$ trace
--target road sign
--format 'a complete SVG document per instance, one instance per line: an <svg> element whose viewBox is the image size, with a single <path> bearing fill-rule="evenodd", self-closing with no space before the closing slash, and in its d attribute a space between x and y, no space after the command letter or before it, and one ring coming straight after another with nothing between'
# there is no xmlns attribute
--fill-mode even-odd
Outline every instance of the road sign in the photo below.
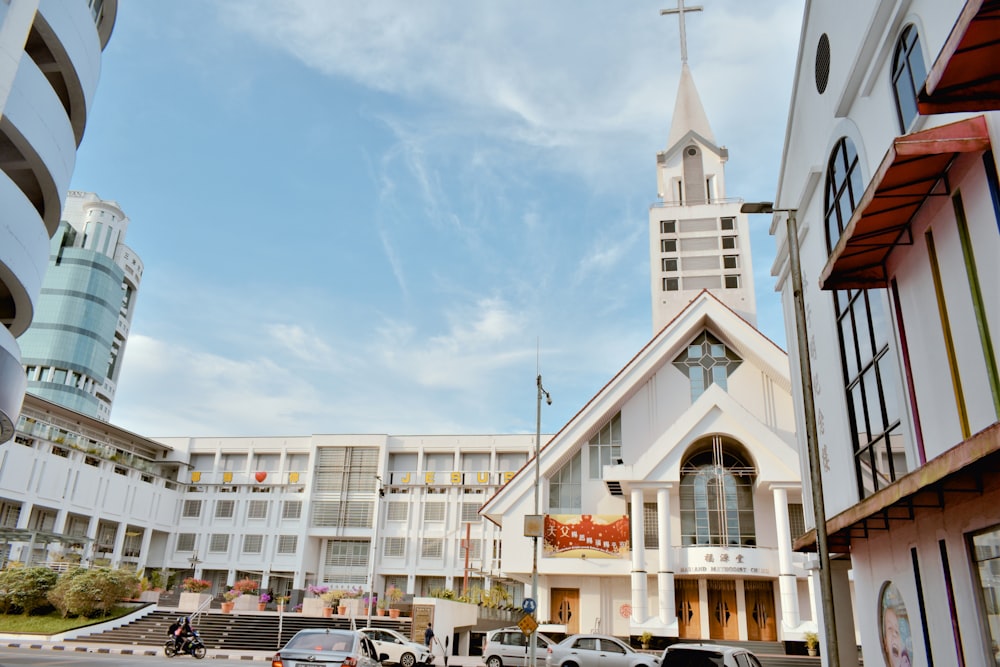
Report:
<svg viewBox="0 0 1000 667"><path fill-rule="evenodd" d="M537 629L538 625L533 616L529 615L525 615L519 620L518 625L524 635L529 636Z"/></svg>
<svg viewBox="0 0 1000 667"><path fill-rule="evenodd" d="M528 614L533 614L536 609L536 603L534 599L530 598L525 598L522 602L522 610Z"/></svg>

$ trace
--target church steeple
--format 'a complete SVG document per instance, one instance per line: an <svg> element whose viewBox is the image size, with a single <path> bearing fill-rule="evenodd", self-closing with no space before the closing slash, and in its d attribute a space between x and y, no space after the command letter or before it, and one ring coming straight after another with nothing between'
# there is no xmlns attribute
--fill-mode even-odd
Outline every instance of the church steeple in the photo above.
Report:
<svg viewBox="0 0 1000 667"><path fill-rule="evenodd" d="M729 158L727 149L717 145L687 62L685 15L703 8L684 5L684 0L677 0L677 8L660 10L661 15L677 14L680 26L681 73L666 150L657 153L657 184L659 200L651 206L649 222L653 327L655 333L668 323L702 290L710 290L724 303L754 325L756 318L748 223L745 215L740 212L740 200L727 198L725 186L725 164Z"/></svg>

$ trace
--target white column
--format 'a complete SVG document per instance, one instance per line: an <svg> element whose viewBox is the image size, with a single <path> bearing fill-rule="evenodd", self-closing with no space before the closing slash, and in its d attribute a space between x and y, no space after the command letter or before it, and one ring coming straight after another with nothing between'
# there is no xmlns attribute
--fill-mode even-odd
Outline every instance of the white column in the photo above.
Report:
<svg viewBox="0 0 1000 667"><path fill-rule="evenodd" d="M792 543L789 524L787 505L787 491L783 488L774 488L772 492L774 505L779 563L779 586L781 603L782 627L789 629L794 629L800 624L799 607L797 583L792 564Z"/></svg>
<svg viewBox="0 0 1000 667"><path fill-rule="evenodd" d="M657 492L658 548L658 609L661 622L666 625L670 625L676 621L675 580L673 568L670 514L670 488L660 488Z"/></svg>
<svg viewBox="0 0 1000 667"><path fill-rule="evenodd" d="M632 571L631 575L632 591L632 622L640 624L646 621L648 613L647 575L645 559L644 524L644 500L642 488L632 490L631 495L632 525Z"/></svg>

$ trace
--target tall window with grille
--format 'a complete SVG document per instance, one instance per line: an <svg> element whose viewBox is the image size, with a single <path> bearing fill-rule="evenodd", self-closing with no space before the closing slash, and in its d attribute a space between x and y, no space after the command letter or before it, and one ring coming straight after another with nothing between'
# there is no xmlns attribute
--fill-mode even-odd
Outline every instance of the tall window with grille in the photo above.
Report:
<svg viewBox="0 0 1000 667"><path fill-rule="evenodd" d="M836 290L833 295L847 403L854 450L856 474L860 498L868 497L907 473L900 399L901 382L889 350L890 331L888 295L886 289ZM826 179L825 222L828 253L832 253L863 194L857 150L849 138L842 137L829 158Z"/></svg>
<svg viewBox="0 0 1000 667"><path fill-rule="evenodd" d="M574 456L570 459L555 473L549 478L549 494L548 501L550 514L570 514L582 512L582 478L581 474L582 458L582 453L578 450Z"/></svg>
<svg viewBox="0 0 1000 667"><path fill-rule="evenodd" d="M323 581L333 582L345 585L361 585L366 583L370 550L370 543L366 540L332 539L327 541L321 576Z"/></svg>
<svg viewBox="0 0 1000 667"><path fill-rule="evenodd" d="M311 525L315 527L353 527L368 528L373 526L375 504L378 491L378 471L379 449L372 447L322 447L317 450L314 474L314 500L312 504Z"/></svg>
<svg viewBox="0 0 1000 667"><path fill-rule="evenodd" d="M899 124L901 132L906 133L918 115L917 96L926 78L926 69L921 49L918 31L911 23L904 28L897 42L892 67L891 77Z"/></svg>
<svg viewBox="0 0 1000 667"><path fill-rule="evenodd" d="M713 436L696 444L682 464L680 488L680 509L682 544L686 546L756 546L753 496L756 469L748 462L749 458L736 443L720 436Z"/></svg>

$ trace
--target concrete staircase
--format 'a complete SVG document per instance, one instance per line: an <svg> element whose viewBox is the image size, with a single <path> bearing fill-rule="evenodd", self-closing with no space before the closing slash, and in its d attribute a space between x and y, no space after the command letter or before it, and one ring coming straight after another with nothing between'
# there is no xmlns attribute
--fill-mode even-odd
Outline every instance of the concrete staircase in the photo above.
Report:
<svg viewBox="0 0 1000 667"><path fill-rule="evenodd" d="M226 614L212 612L200 616L194 624L207 648L211 649L240 650L275 650L299 630L306 628L350 628L350 619L346 617L304 617L300 614L290 613L283 614L281 618L281 634L279 638L279 617L276 613ZM78 638L74 641L90 643L147 646L161 646L168 637L168 628L173 621L184 616L184 612L157 610L130 624L111 630ZM408 637L410 630L410 618L373 617L371 625L375 627L395 629ZM367 618L357 620L358 628L366 624Z"/></svg>

